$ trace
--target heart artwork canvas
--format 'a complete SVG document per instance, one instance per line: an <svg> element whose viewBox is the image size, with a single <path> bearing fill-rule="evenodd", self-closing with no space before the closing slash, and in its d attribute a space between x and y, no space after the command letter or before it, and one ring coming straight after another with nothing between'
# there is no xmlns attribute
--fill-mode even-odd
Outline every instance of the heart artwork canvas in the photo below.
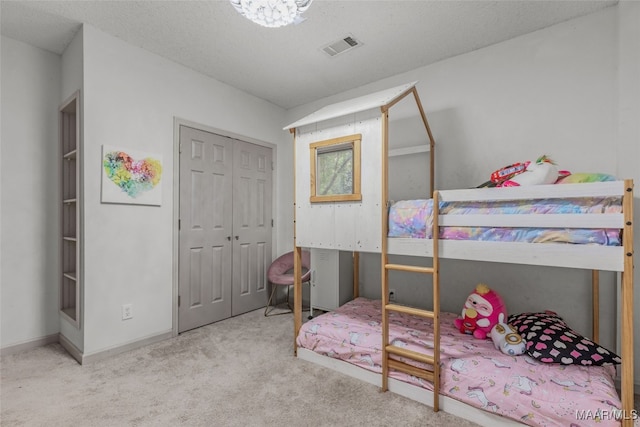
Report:
<svg viewBox="0 0 640 427"><path fill-rule="evenodd" d="M162 160L161 155L145 153L139 151L117 148L104 145L102 149L102 203L117 203L151 205L161 205Z"/></svg>

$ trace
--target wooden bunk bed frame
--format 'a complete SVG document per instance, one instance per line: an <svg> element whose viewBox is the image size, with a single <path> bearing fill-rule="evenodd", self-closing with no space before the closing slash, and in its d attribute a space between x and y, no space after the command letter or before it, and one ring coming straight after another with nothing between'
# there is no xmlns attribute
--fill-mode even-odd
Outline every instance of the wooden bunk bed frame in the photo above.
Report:
<svg viewBox="0 0 640 427"><path fill-rule="evenodd" d="M434 155L435 143L415 87L412 86L392 101L380 107L382 119L382 196L381 271L383 366L381 385L382 391L388 390L388 370L393 368L433 382L433 411L438 411L442 400L448 408L459 410L466 405L439 394L439 347L440 283L439 258L587 269L592 271L592 339L597 343L599 335L599 270L620 272L621 359L620 371L621 383L622 427L633 426L634 386L633 300L633 180L583 184L548 185L543 186L434 191ZM388 238L388 200L389 108L408 95L414 95L430 141L430 187L434 202L432 239ZM568 228L611 228L622 229L622 246L609 246L504 242L459 241L439 239L439 228L445 226L566 227L571 224ZM622 214L498 215L439 215L437 202L506 200L580 197L617 196L622 198ZM388 313L393 311L432 318L434 323L434 356L427 356L389 345ZM391 270L433 274L433 310L423 310L390 303L388 277ZM294 194L294 276L294 353L298 354L296 339L302 325L301 247L296 244L296 203ZM432 268L388 263L388 254L433 258ZM433 371L422 370L389 358L391 353L431 365ZM391 380L394 385L392 390L428 404L424 396L416 397L410 386ZM313 356L303 349L308 359L339 370L344 362L328 360L323 356ZM354 252L354 298L358 296L358 252ZM376 384L375 374L368 373L356 376ZM294 140L294 160L296 145L296 127L290 127ZM480 415L493 425L497 419L488 415ZM294 170L294 189L297 183Z"/></svg>

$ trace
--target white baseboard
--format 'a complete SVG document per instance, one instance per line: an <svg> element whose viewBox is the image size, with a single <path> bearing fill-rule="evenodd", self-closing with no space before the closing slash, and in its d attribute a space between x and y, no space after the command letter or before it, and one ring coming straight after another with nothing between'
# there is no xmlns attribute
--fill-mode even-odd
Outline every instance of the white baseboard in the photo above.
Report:
<svg viewBox="0 0 640 427"><path fill-rule="evenodd" d="M502 427L522 425L516 421L481 410L446 396L441 395L438 400L441 410L480 425L488 427ZM382 374L375 373L340 360L320 355L305 348L297 348L297 358L321 365L344 374L380 387L382 383ZM433 392L424 388L412 385L389 377L388 384L389 391L431 407L433 406Z"/></svg>
<svg viewBox="0 0 640 427"><path fill-rule="evenodd" d="M133 350L171 338L173 334L172 330L167 332L163 333L132 342L119 346L100 351L90 354L83 354L81 364L92 363L98 361L103 360L112 356Z"/></svg>
<svg viewBox="0 0 640 427"><path fill-rule="evenodd" d="M10 355L50 344L59 342L59 333L54 334L32 340L23 343L7 346L0 349L0 356Z"/></svg>
<svg viewBox="0 0 640 427"><path fill-rule="evenodd" d="M0 356L9 355L37 348L43 346L55 343L59 343L78 363L83 364L90 363L108 358L109 357L159 342L172 337L173 335L172 331L168 331L160 334L108 349L91 354L85 354L64 336L58 333L19 344L5 347L0 349Z"/></svg>
<svg viewBox="0 0 640 427"><path fill-rule="evenodd" d="M69 340L63 335L59 333L59 343L78 363L82 364L82 360L83 356L81 351Z"/></svg>

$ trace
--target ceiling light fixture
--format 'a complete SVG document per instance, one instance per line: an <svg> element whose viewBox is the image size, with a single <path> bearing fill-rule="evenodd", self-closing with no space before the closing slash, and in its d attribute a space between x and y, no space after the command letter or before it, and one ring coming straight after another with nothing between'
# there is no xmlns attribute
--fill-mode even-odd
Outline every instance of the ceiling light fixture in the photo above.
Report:
<svg viewBox="0 0 640 427"><path fill-rule="evenodd" d="M244 16L248 19L262 26L272 28L285 26L298 21L301 19L301 14L308 9L313 0L230 0L230 2L240 14Z"/></svg>

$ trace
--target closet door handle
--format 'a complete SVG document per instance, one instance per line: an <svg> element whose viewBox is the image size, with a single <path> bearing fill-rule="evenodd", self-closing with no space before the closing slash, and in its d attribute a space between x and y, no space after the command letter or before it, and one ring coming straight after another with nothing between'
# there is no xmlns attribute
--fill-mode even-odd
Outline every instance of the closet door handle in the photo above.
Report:
<svg viewBox="0 0 640 427"><path fill-rule="evenodd" d="M235 237L235 240L239 240L239 236L237 234Z"/></svg>
<svg viewBox="0 0 640 427"><path fill-rule="evenodd" d="M227 236L227 240L230 241L231 241L231 236Z"/></svg>

